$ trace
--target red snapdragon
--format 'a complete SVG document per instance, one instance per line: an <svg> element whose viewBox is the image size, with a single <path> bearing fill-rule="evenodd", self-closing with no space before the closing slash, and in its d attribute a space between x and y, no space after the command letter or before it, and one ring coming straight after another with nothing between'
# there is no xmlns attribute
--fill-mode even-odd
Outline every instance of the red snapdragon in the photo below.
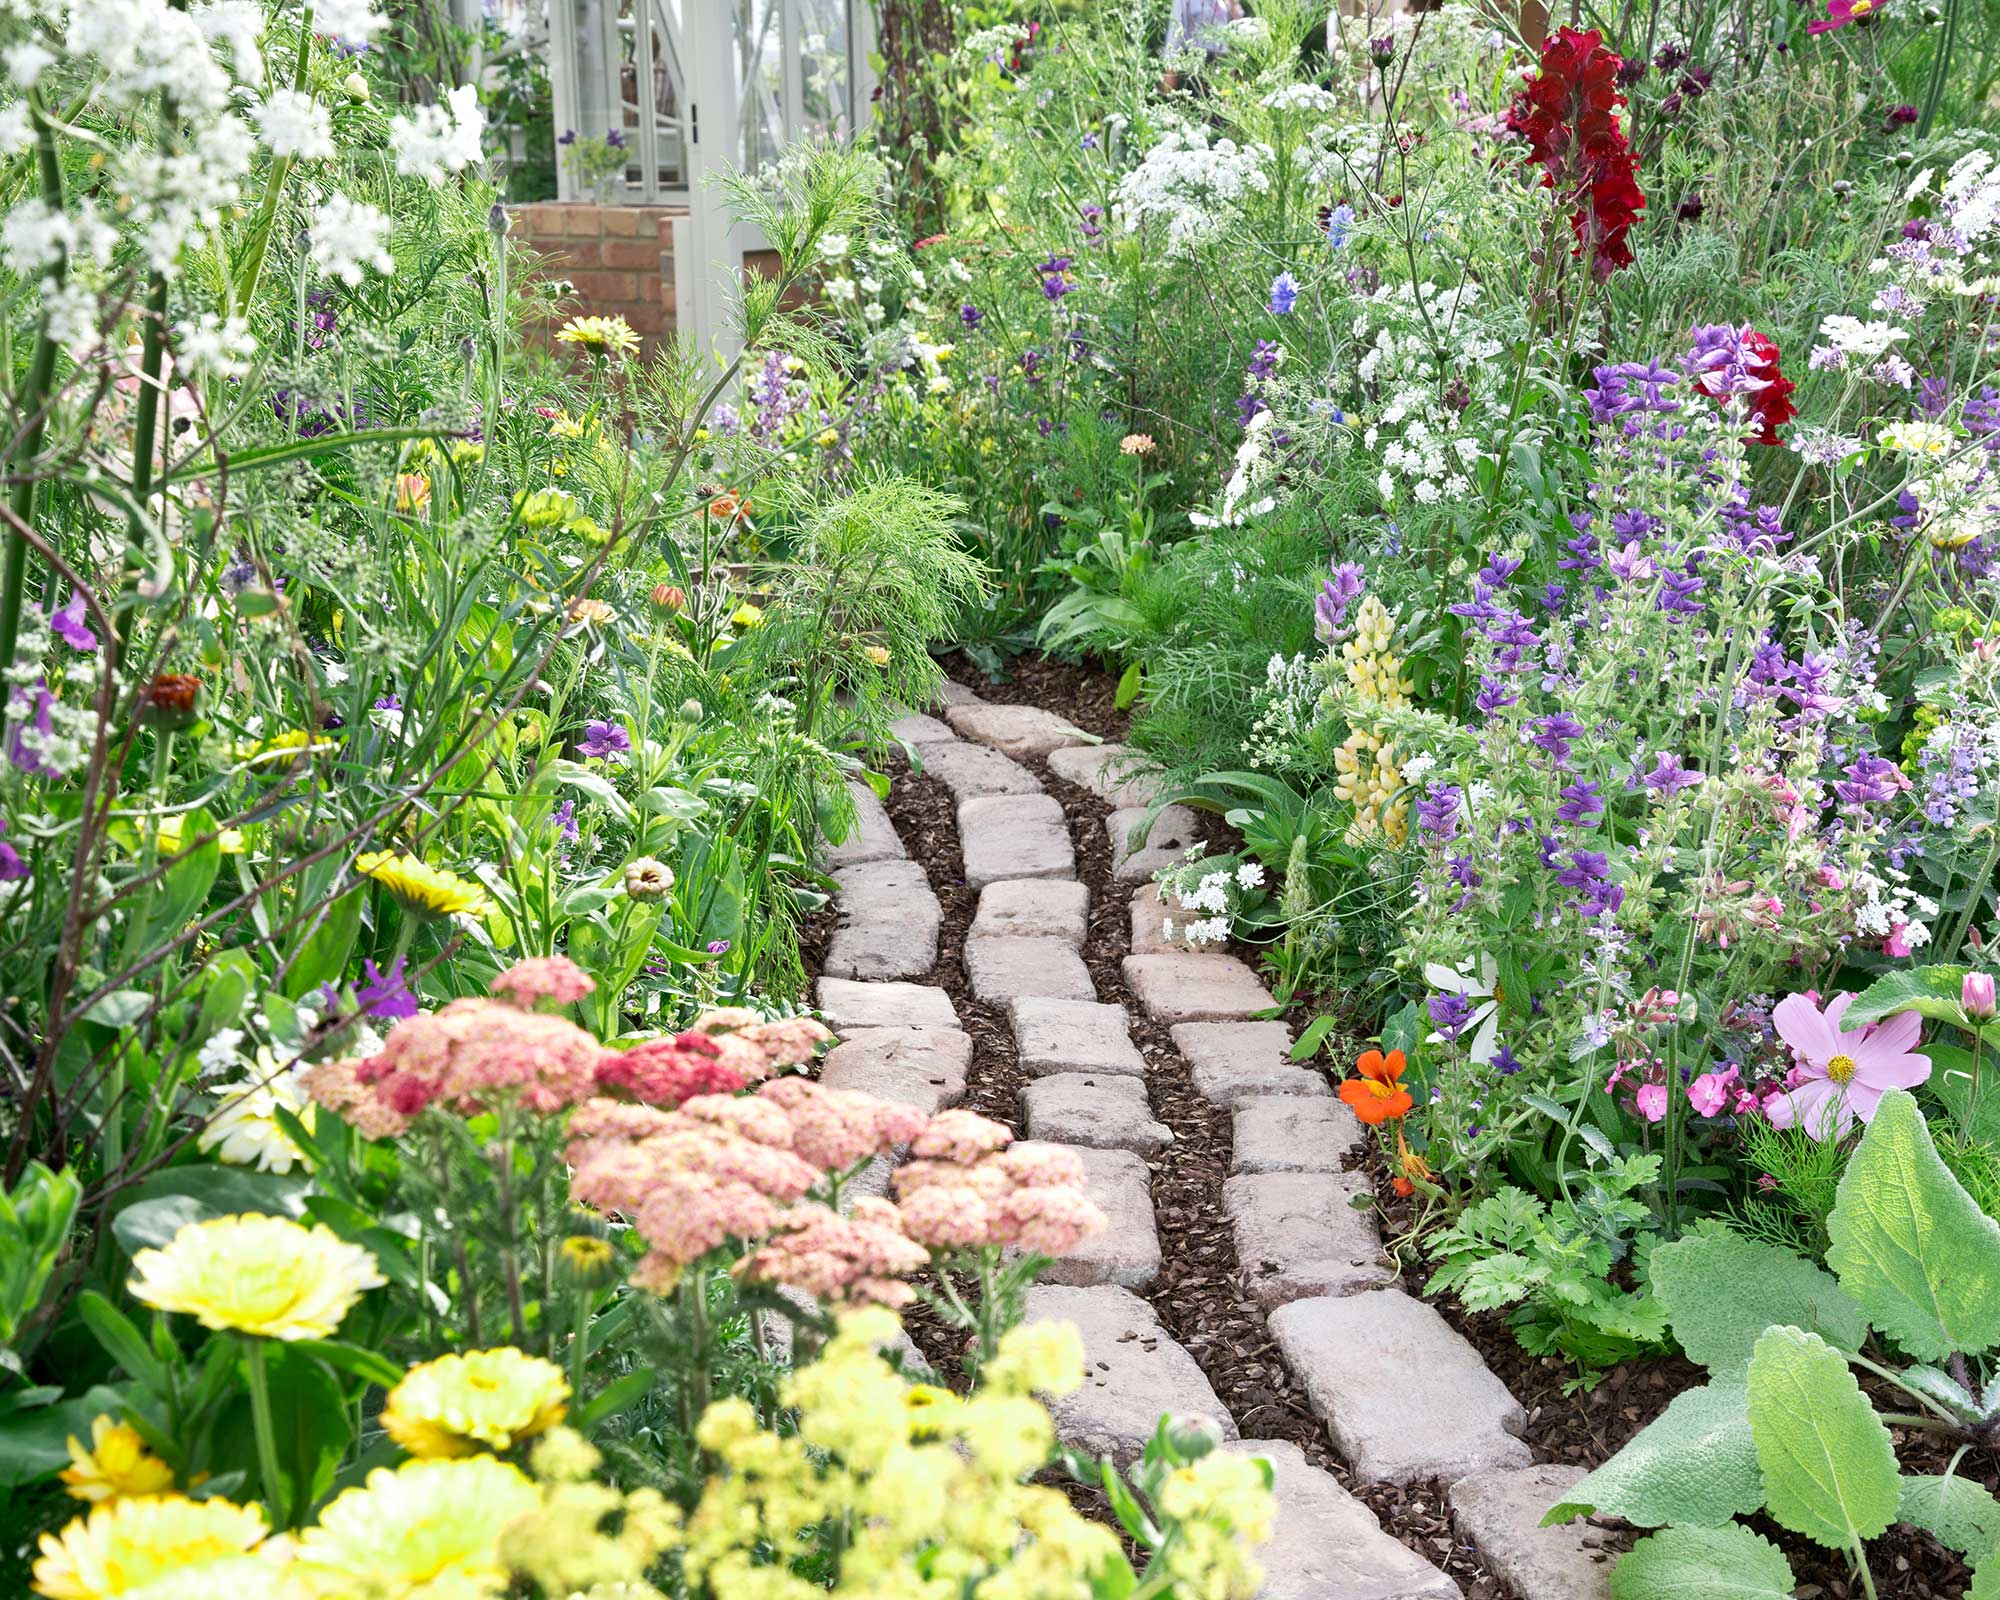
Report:
<svg viewBox="0 0 2000 1600"><path fill-rule="evenodd" d="M1634 261L1626 236L1646 202L1636 180L1637 158L1618 122L1617 109L1625 103L1617 81L1624 59L1603 46L1600 33L1563 27L1544 42L1538 72L1518 93L1505 119L1508 128L1529 141L1528 162L1543 169L1542 184L1573 205L1570 220L1578 241L1577 254L1588 258L1594 278L1601 282L1615 270Z"/></svg>

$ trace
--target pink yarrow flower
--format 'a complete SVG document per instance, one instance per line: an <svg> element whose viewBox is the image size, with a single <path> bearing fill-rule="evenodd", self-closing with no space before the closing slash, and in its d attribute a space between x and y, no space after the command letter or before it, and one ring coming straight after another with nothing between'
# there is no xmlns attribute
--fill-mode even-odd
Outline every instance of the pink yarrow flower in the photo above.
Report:
<svg viewBox="0 0 2000 1600"><path fill-rule="evenodd" d="M1766 1099L1763 1110L1770 1123L1781 1128L1797 1126L1819 1139L1844 1136L1856 1121L1870 1122L1884 1093L1891 1088L1911 1088L1929 1078L1933 1063L1913 1049L1921 1034L1921 1018L1914 1010L1849 1031L1840 1024L1855 996L1842 993L1821 1010L1806 995L1790 995L1772 1010L1773 1026L1798 1059L1785 1088Z"/></svg>

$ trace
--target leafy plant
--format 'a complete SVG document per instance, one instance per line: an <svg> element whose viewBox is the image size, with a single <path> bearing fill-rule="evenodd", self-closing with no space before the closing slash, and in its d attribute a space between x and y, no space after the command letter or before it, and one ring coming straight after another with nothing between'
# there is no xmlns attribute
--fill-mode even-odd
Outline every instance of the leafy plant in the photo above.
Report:
<svg viewBox="0 0 2000 1600"><path fill-rule="evenodd" d="M1668 1530L1641 1541L1613 1574L1614 1600L1664 1600L1696 1594L1785 1595L1794 1583L1784 1555L1734 1520L1763 1510L1780 1526L1849 1556L1873 1596L1866 1544L1897 1520L1923 1528L1972 1560L1975 1596L2000 1592L2000 1502L1955 1472L1966 1451L2000 1440L2000 1386L1976 1379L1972 1359L2000 1345L2000 1224L1983 1214L1941 1161L1916 1101L1904 1091L1889 1092L1852 1156L1831 1215L1827 1270L1792 1252L1712 1223L1650 1253L1651 1288L1676 1340L1711 1373L1708 1385L1684 1393L1612 1459L1576 1485L1545 1521L1597 1513ZM1945 1474L1900 1473L1889 1425L1933 1432L1960 1446ZM1857 1368L1900 1394L1912 1410L1879 1414L1856 1378ZM1902 1354L1902 1365L1863 1352L1879 1342Z"/></svg>

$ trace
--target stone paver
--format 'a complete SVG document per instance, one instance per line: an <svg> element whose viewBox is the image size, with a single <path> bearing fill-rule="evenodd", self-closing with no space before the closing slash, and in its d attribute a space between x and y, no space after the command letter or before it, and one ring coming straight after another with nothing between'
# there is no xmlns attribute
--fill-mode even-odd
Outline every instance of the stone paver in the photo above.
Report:
<svg viewBox="0 0 2000 1600"><path fill-rule="evenodd" d="M1029 1138L1100 1149L1124 1149L1142 1156L1161 1149L1173 1139L1169 1128L1153 1118L1142 1078L1132 1076L1061 1073L1035 1079L1024 1088L1022 1096Z"/></svg>
<svg viewBox="0 0 2000 1600"><path fill-rule="evenodd" d="M1161 1251L1151 1199L1150 1174L1143 1159L1129 1151L1072 1147L1085 1168L1085 1192L1106 1216L1108 1227L1070 1254L1056 1259L1043 1275L1043 1283L1070 1286L1110 1285L1141 1290L1153 1282L1161 1268Z"/></svg>
<svg viewBox="0 0 2000 1600"><path fill-rule="evenodd" d="M829 944L823 969L830 976L859 979L894 979L927 973L936 962L941 910L921 865L906 858L858 864L835 873L841 921Z"/></svg>
<svg viewBox="0 0 2000 1600"><path fill-rule="evenodd" d="M1071 1322L1083 1336L1087 1375L1079 1393L1053 1400L1050 1407L1060 1438L1092 1454L1109 1454L1122 1467L1136 1461L1164 1415L1208 1421L1233 1440L1236 1426L1191 1355L1166 1334L1150 1306L1129 1291L1111 1287L1078 1288L1044 1283L1027 1292L1027 1320Z"/></svg>
<svg viewBox="0 0 2000 1600"><path fill-rule="evenodd" d="M1087 936L1088 889L1074 880L1027 879L992 882L981 892L968 937L1006 936L1059 939L1080 950Z"/></svg>
<svg viewBox="0 0 2000 1600"><path fill-rule="evenodd" d="M1276 1003L1247 964L1230 956L1191 953L1129 956L1123 962L1123 975L1136 1000L1158 1021L1173 1023L1242 1019L1273 1008Z"/></svg>
<svg viewBox="0 0 2000 1600"><path fill-rule="evenodd" d="M1339 1298L1297 1300L1270 1313L1269 1324L1288 1368L1298 1377L1347 1462L1361 1481L1404 1483L1435 1476L1449 1483L1482 1470L1531 1465L1530 1450L1518 1436L1527 1423L1522 1406L1485 1365L1475 1348L1447 1324L1434 1307L1394 1289ZM1382 1354L1391 1350L1401 1370L1423 1374L1420 1383L1384 1383Z"/></svg>
<svg viewBox="0 0 2000 1600"><path fill-rule="evenodd" d="M1041 785L1029 770L994 749L955 740L918 747L924 773L939 779L957 801L992 795L1026 795L1040 793Z"/></svg>
<svg viewBox="0 0 2000 1600"><path fill-rule="evenodd" d="M1309 1172L1235 1175L1224 1182L1224 1207L1232 1222L1238 1263L1250 1296L1265 1309L1315 1296L1354 1294L1394 1282L1399 1274L1381 1262L1381 1237L1372 1210L1357 1209L1350 1202L1371 1189L1364 1176Z"/></svg>
<svg viewBox="0 0 2000 1600"><path fill-rule="evenodd" d="M966 883L975 889L1006 879L1075 877L1074 855L1062 808L1056 800L1045 794L974 798L960 802L957 815Z"/></svg>
<svg viewBox="0 0 2000 1600"><path fill-rule="evenodd" d="M821 1061L818 1081L831 1088L857 1090L915 1106L931 1115L963 1099L972 1052L971 1036L956 1029L875 1028L862 1030L835 1046Z"/></svg>
<svg viewBox="0 0 2000 1600"><path fill-rule="evenodd" d="M1077 1000L1094 1000L1095 991L1091 976L1076 948L1064 939L984 936L964 940L962 959L975 998L994 1004L1025 997Z"/></svg>
<svg viewBox="0 0 2000 1600"><path fill-rule="evenodd" d="M1007 1009L1017 1043L1020 1066L1032 1076L1073 1072L1142 1076L1146 1069L1144 1059L1129 1037L1129 1018L1121 1006L1091 1002L1025 998L1009 1002Z"/></svg>
<svg viewBox="0 0 2000 1600"><path fill-rule="evenodd" d="M1290 1037L1288 1028L1280 1021L1188 1023L1171 1028L1172 1041L1188 1063L1198 1091L1212 1103L1229 1110L1250 1099L1265 1096L1302 1096L1331 1099L1333 1093L1319 1073L1289 1060Z"/></svg>
<svg viewBox="0 0 2000 1600"><path fill-rule="evenodd" d="M861 982L823 976L818 983L819 1006L828 1027L843 1038L856 1030L872 1028L935 1029L956 1030L959 1018L947 993L941 988L904 982Z"/></svg>
<svg viewBox="0 0 2000 1600"><path fill-rule="evenodd" d="M1090 737L1059 716L1038 708L1018 705L980 704L948 706L944 718L963 738L992 747L1013 758L1043 755L1063 746L1090 742Z"/></svg>
<svg viewBox="0 0 2000 1600"><path fill-rule="evenodd" d="M1271 1537L1258 1554L1267 1577L1258 1600L1459 1600L1462 1591L1451 1579L1382 1529L1373 1513L1329 1473L1309 1462L1297 1443L1274 1440L1245 1440L1222 1447L1240 1455L1261 1457L1271 1464L1277 1515Z"/></svg>
<svg viewBox="0 0 2000 1600"><path fill-rule="evenodd" d="M1523 1600L1609 1600L1612 1562L1608 1554L1582 1541L1596 1538L1581 1521L1543 1529L1540 1518L1587 1473L1583 1467L1545 1464L1516 1469L1498 1469L1460 1478L1447 1493L1460 1534L1477 1548L1489 1569Z"/></svg>
<svg viewBox="0 0 2000 1600"><path fill-rule="evenodd" d="M1279 1173L1340 1173L1343 1169L1343 1159L1365 1144L1364 1130L1352 1111L1336 1099L1320 1099L1288 1094L1263 1096L1239 1100L1234 1111L1232 1142L1232 1172L1238 1174ZM1288 1070L1311 1076L1309 1069L1294 1066Z"/></svg>
<svg viewBox="0 0 2000 1600"><path fill-rule="evenodd" d="M1179 929L1186 921L1163 901L1158 885L1148 884L1135 889L1130 906L1130 934L1129 953L1134 956L1183 952L1187 947L1177 939L1169 939L1164 934L1162 925L1171 922Z"/></svg>
<svg viewBox="0 0 2000 1600"><path fill-rule="evenodd" d="M1111 846L1114 881L1131 883L1146 882L1160 871L1181 864L1188 848L1200 840L1198 815L1189 808L1171 804L1160 811L1136 848L1131 841L1134 833L1146 819L1147 808L1141 807L1112 811L1105 823Z"/></svg>
<svg viewBox="0 0 2000 1600"><path fill-rule="evenodd" d="M1051 751L1047 758L1050 770L1058 777L1087 789L1112 808L1143 807L1152 804L1159 781L1159 773L1147 770L1146 760L1130 747L1119 743L1096 746L1070 746Z"/></svg>
<svg viewBox="0 0 2000 1600"><path fill-rule="evenodd" d="M845 840L829 849L826 860L828 869L833 871L868 862L904 857L908 854L881 802L865 783L850 780L846 786L856 811L856 825Z"/></svg>
<svg viewBox="0 0 2000 1600"><path fill-rule="evenodd" d="M946 724L933 717L919 713L912 713L891 721L887 729L893 736L907 743L921 747L928 744L956 741L956 736Z"/></svg>
<svg viewBox="0 0 2000 1600"><path fill-rule="evenodd" d="M946 679L941 681L936 698L936 708L941 710L960 705L980 705L985 704L971 688L954 680Z"/></svg>

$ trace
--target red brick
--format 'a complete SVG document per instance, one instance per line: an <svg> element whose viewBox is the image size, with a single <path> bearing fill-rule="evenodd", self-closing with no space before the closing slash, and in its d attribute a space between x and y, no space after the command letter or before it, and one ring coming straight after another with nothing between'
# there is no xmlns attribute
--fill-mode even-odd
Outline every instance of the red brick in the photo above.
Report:
<svg viewBox="0 0 2000 1600"><path fill-rule="evenodd" d="M635 330L645 334L660 334L666 330L668 323L663 311L656 305L641 301L623 305L617 308Z"/></svg>
<svg viewBox="0 0 2000 1600"><path fill-rule="evenodd" d="M570 274L579 292L594 301L609 305L632 300L640 297L636 275L628 271L601 271L587 270Z"/></svg>
<svg viewBox="0 0 2000 1600"><path fill-rule="evenodd" d="M654 223L646 208L610 206L602 208L602 231L607 237L640 238L653 235Z"/></svg>
<svg viewBox="0 0 2000 1600"><path fill-rule="evenodd" d="M662 254L655 239L615 239L607 238L601 246L601 262L606 268L631 270L650 275L660 271Z"/></svg>
<svg viewBox="0 0 2000 1600"><path fill-rule="evenodd" d="M554 207L559 228L564 236L574 239L594 239L602 236L601 208L593 204L570 203Z"/></svg>

